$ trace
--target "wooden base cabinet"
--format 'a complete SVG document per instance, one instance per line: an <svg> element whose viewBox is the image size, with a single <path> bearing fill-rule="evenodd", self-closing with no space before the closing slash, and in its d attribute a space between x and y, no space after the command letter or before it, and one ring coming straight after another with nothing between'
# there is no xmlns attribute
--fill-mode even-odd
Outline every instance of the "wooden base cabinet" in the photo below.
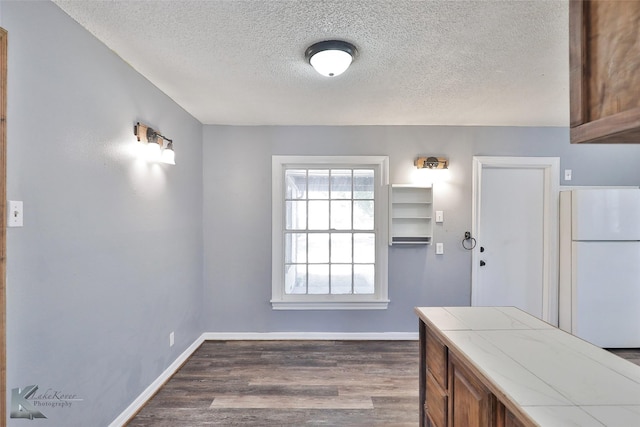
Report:
<svg viewBox="0 0 640 427"><path fill-rule="evenodd" d="M423 402L424 413L423 420L426 416L426 425L434 427L448 427L449 399L448 387L449 381L448 352L447 348L437 336L432 331L422 328L421 333L423 336L421 346L424 350L424 368L422 375L424 379L421 385L427 392L422 394L426 400Z"/></svg>
<svg viewBox="0 0 640 427"><path fill-rule="evenodd" d="M420 426L435 427L526 427L530 425L522 422L500 402L478 376L473 373L473 368L462 358L456 356L455 352L448 348L435 330L432 330L420 319L420 416Z"/></svg>
<svg viewBox="0 0 640 427"><path fill-rule="evenodd" d="M621 359L616 355L565 332L515 307L415 307L419 319L420 343L419 381L420 425L440 427L526 427L569 426L640 426L638 413L629 409L640 406L640 383L630 379L640 377L640 367ZM581 364L577 370L576 360Z"/></svg>

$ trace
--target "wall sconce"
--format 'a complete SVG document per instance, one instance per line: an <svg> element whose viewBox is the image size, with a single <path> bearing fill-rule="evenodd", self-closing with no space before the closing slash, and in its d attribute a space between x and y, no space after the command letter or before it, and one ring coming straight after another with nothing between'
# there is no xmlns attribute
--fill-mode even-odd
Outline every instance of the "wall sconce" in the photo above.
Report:
<svg viewBox="0 0 640 427"><path fill-rule="evenodd" d="M173 141L146 125L137 122L134 126L134 133L136 136L138 141L146 144L146 148L145 148L147 161L154 162L160 162L175 165L175 154L173 148Z"/></svg>
<svg viewBox="0 0 640 427"><path fill-rule="evenodd" d="M444 158L432 157L419 157L414 161L414 165L419 169L427 168L428 169L448 169L448 163L449 165L448 159Z"/></svg>

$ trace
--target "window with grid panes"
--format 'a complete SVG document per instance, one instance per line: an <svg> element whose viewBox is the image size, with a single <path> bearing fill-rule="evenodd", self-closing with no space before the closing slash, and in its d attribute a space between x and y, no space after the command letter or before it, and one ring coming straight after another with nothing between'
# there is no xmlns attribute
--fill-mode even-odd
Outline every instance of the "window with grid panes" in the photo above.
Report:
<svg viewBox="0 0 640 427"><path fill-rule="evenodd" d="M275 309L334 308L387 308L387 195L386 186L387 158L379 156L337 157L307 157L273 156L273 268L272 303Z"/></svg>

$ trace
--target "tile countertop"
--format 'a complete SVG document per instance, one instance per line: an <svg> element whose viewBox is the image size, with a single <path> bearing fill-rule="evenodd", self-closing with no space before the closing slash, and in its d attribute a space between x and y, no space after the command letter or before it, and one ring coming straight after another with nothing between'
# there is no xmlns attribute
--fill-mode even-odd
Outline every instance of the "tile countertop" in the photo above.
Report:
<svg viewBox="0 0 640 427"><path fill-rule="evenodd" d="M427 325L435 327L445 337L447 346L461 353L498 389L522 409L535 422L542 426L579 426L583 427L600 426L621 427L640 426L640 367L619 357L556 328L514 307L417 307L415 312Z"/></svg>

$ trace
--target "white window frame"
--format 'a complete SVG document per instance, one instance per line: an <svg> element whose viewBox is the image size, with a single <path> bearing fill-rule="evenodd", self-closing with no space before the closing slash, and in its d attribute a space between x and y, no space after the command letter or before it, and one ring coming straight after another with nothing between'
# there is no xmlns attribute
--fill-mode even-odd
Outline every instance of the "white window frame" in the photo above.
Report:
<svg viewBox="0 0 640 427"><path fill-rule="evenodd" d="M376 309L386 309L389 303L388 294L388 168L389 161L388 156L272 156L272 306L273 310ZM325 295L312 295L286 294L284 290L284 234L285 230L284 203L285 192L284 171L288 168L316 168L323 165L329 168L369 168L374 170L375 177L374 200L374 229L376 242L374 294Z"/></svg>

